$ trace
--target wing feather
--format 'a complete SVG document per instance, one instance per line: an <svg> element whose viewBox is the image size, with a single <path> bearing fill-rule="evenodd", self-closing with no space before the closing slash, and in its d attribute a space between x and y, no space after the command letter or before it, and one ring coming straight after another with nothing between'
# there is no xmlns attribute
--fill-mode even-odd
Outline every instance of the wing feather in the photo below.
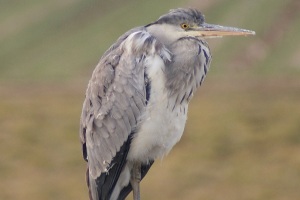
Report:
<svg viewBox="0 0 300 200"><path fill-rule="evenodd" d="M131 127L134 129L136 125L136 121L137 122L133 112L132 109L133 108L130 108L126 110L126 114L127 116Z"/></svg>
<svg viewBox="0 0 300 200"><path fill-rule="evenodd" d="M95 179L108 170L111 162L131 133L135 132L136 129L146 105L146 86L145 73L147 65L145 61L149 56L158 55L162 55L161 50L164 47L143 28L139 28L131 31L120 37L118 41L103 55L94 71L86 92L86 98L84 102L82 111L80 136L83 146L83 152L87 152L84 158L88 160L89 173L91 177Z"/></svg>

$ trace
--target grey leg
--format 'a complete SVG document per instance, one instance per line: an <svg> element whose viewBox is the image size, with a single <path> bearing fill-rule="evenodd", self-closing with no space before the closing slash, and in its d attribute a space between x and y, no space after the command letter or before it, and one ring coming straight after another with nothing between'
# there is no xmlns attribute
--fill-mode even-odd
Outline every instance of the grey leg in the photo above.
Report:
<svg viewBox="0 0 300 200"><path fill-rule="evenodd" d="M139 163L134 163L131 175L131 183L133 191L133 199L136 200L140 200L140 189L139 184L141 180L141 164Z"/></svg>

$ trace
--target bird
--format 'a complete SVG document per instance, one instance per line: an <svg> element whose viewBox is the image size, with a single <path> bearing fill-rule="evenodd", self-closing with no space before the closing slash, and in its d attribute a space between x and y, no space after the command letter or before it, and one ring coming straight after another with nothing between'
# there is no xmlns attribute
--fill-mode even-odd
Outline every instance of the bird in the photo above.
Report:
<svg viewBox="0 0 300 200"><path fill-rule="evenodd" d="M124 200L132 190L134 200L140 200L140 182L145 176L155 160L160 159L167 155L182 136L187 118L188 105L193 95L202 84L208 72L212 57L206 38L215 38L229 35L236 36L255 35L254 31L232 27L228 27L206 23L203 14L195 8L176 8L161 16L155 21L146 25L131 29L118 38L116 42L103 54L93 72L87 87L80 120L80 135L83 157L87 163L86 179L89 192L89 199L94 200Z"/></svg>

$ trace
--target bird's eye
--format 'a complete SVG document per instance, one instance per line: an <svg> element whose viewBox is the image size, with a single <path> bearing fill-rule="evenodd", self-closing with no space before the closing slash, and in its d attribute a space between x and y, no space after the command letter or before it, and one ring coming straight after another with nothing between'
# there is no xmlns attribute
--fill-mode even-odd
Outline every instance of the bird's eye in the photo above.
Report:
<svg viewBox="0 0 300 200"><path fill-rule="evenodd" d="M187 25L189 24L183 23L181 24L181 28L185 30L189 28L191 26Z"/></svg>

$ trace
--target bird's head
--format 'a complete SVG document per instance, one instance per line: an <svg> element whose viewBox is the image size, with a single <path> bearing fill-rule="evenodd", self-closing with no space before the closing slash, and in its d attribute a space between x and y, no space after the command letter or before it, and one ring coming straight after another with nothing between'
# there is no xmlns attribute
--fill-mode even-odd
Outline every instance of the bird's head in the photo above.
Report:
<svg viewBox="0 0 300 200"><path fill-rule="evenodd" d="M253 31L233 27L229 27L211 24L205 23L204 17L200 11L193 9L188 9L180 8L172 10L168 13L160 17L157 21L146 26L150 32L154 33L157 37L162 37L164 41L169 41L171 42L182 37L189 37L206 38L210 38L226 36L237 36L241 35L242 36L253 35L256 33Z"/></svg>

